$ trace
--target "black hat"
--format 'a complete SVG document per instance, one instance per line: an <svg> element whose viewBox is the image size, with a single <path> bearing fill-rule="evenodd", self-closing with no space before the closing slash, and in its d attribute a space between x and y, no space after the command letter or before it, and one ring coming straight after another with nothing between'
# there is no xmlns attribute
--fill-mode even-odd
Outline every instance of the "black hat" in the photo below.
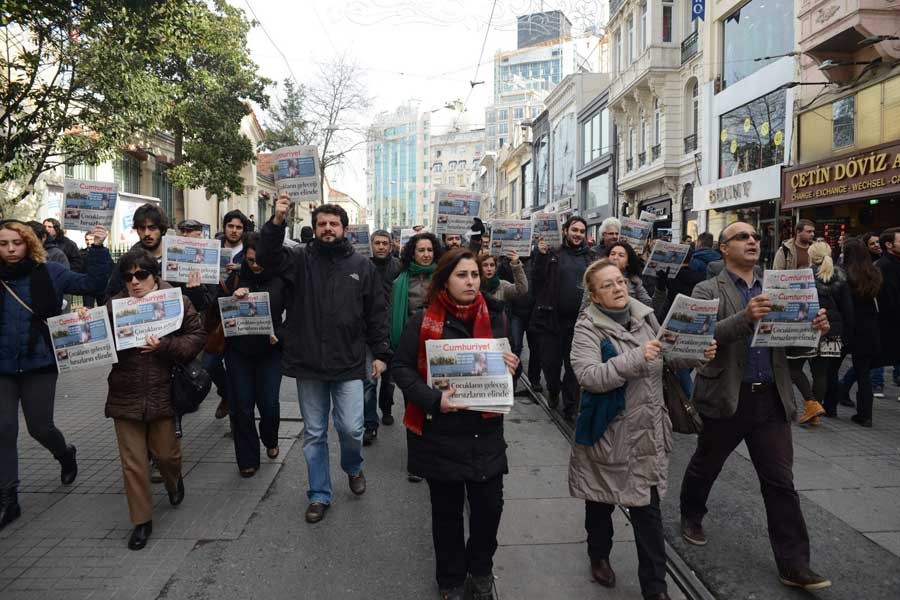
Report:
<svg viewBox="0 0 900 600"><path fill-rule="evenodd" d="M186 219L181 221L176 225L176 229L181 232L189 232L202 231L204 227L202 223L194 219Z"/></svg>

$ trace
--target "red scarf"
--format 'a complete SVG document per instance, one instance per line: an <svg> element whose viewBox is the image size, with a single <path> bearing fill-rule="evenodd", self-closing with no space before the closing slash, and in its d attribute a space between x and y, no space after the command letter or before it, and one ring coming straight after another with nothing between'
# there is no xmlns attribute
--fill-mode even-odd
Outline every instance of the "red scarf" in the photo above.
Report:
<svg viewBox="0 0 900 600"><path fill-rule="evenodd" d="M474 302L467 305L459 305L452 301L446 291L441 291L434 302L430 304L425 312L419 335L419 347L417 361L417 369L421 378L427 382L427 366L426 341L442 339L443 329L448 313L467 324L473 324L473 338L494 338L487 303L482 294L478 293ZM412 402L406 402L404 424L409 430L418 435L422 435L425 413L420 406ZM496 413L483 413L484 418L499 416Z"/></svg>

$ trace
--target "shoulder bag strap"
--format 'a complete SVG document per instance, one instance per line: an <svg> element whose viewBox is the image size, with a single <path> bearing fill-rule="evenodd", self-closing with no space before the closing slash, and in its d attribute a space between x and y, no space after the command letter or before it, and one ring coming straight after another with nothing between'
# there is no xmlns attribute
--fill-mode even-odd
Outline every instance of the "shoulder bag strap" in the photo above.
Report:
<svg viewBox="0 0 900 600"><path fill-rule="evenodd" d="M8 284L6 281L0 281L6 290L17 302L31 314L34 315L33 309L25 302L21 298ZM44 325L48 325L45 319L39 319Z"/></svg>

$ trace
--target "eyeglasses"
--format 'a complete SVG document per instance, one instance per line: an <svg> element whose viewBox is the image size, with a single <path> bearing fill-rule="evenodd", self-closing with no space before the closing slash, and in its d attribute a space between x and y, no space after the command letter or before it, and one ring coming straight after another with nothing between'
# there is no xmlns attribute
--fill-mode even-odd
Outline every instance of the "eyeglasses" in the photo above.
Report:
<svg viewBox="0 0 900 600"><path fill-rule="evenodd" d="M723 245L733 240L745 242L749 240L752 237L755 241L759 242L761 240L761 236L758 232L753 232L741 231L723 241Z"/></svg>
<svg viewBox="0 0 900 600"><path fill-rule="evenodd" d="M618 278L618 279L611 281L606 282L598 287L599 290L605 292L609 291L616 287L627 288L627 281L623 278Z"/></svg>
<svg viewBox="0 0 900 600"><path fill-rule="evenodd" d="M131 282L136 277L140 281L144 281L152 275L150 271L144 270L138 270L132 273L125 274L124 279L125 277L126 282Z"/></svg>

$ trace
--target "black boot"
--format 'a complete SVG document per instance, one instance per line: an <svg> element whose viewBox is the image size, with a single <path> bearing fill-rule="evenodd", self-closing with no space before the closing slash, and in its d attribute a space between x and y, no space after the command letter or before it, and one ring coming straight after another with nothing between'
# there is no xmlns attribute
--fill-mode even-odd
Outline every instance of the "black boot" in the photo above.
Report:
<svg viewBox="0 0 900 600"><path fill-rule="evenodd" d="M21 513L20 507L17 501L17 490L15 486L11 486L6 488L0 488L0 531L8 524L20 517Z"/></svg>
<svg viewBox="0 0 900 600"><path fill-rule="evenodd" d="M549 391L547 399L549 408L554 409L559 405L559 401L560 395L558 391L554 392L555 391Z"/></svg>
<svg viewBox="0 0 900 600"><path fill-rule="evenodd" d="M76 456L76 447L71 444L67 446L67 452L62 456L56 458L60 462L61 468L60 480L63 485L69 485L73 483L77 477L78 471Z"/></svg>
<svg viewBox="0 0 900 600"><path fill-rule="evenodd" d="M152 521L148 521L148 522L136 525L130 537L128 544L128 548L132 550L140 550L144 548L152 532Z"/></svg>

